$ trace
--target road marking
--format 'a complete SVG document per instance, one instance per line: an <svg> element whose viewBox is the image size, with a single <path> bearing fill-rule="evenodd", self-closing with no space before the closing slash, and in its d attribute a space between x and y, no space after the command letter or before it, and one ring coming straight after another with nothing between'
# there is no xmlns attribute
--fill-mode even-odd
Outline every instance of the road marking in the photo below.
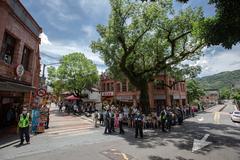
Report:
<svg viewBox="0 0 240 160"><path fill-rule="evenodd" d="M72 133L67 135L67 134L58 135L54 136L51 137L54 139L59 139L65 137L71 137L83 135L91 134L97 132L95 131L84 131L86 132L82 132L73 134Z"/></svg>
<svg viewBox="0 0 240 160"><path fill-rule="evenodd" d="M219 124L220 124L220 112L214 112L214 123Z"/></svg>
<svg viewBox="0 0 240 160"><path fill-rule="evenodd" d="M201 149L206 146L212 144L212 142L208 142L206 141L207 139L210 135L209 134L205 134L203 138L201 140L195 139L194 140L193 145L192 152L194 152Z"/></svg>
<svg viewBox="0 0 240 160"><path fill-rule="evenodd" d="M130 160L134 158L130 155L124 153L116 149L109 149L109 150L101 152L101 153L107 157L112 160Z"/></svg>
<svg viewBox="0 0 240 160"><path fill-rule="evenodd" d="M124 160L128 160L128 158L126 154L125 153L121 153L124 159Z"/></svg>
<svg viewBox="0 0 240 160"><path fill-rule="evenodd" d="M79 131L87 129L91 129L95 127L89 126L88 127L80 128L66 129L62 129L55 131L50 131L45 133L50 134L54 134L68 132L72 132L76 131L74 132Z"/></svg>
<svg viewBox="0 0 240 160"><path fill-rule="evenodd" d="M198 117L198 121L201 121L199 122L204 121L204 117L200 117L199 119Z"/></svg>

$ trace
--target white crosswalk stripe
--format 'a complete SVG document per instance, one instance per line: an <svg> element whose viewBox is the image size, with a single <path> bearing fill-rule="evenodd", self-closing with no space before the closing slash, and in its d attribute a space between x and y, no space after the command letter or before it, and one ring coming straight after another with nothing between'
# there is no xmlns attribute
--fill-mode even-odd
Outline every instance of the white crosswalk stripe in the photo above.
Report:
<svg viewBox="0 0 240 160"><path fill-rule="evenodd" d="M93 133L95 132L94 127L92 124L88 125L82 125L67 127L63 127L51 129L47 131L46 130L46 135L52 138L56 138L67 137L80 135Z"/></svg>
<svg viewBox="0 0 240 160"><path fill-rule="evenodd" d="M91 120L84 117L68 116L58 117L54 115L51 115L50 118L50 128L45 132L46 136L53 138L59 138L76 136L80 135L89 134L96 132L93 122Z"/></svg>
<svg viewBox="0 0 240 160"><path fill-rule="evenodd" d="M54 105L51 105L50 110L50 120L49 129L45 130L45 135L49 137L54 139L57 138L64 138L81 135L95 133L93 132L97 132L97 128L96 130L93 121L91 117L88 117L70 114L68 115L67 113L61 112L58 111L58 107Z"/></svg>

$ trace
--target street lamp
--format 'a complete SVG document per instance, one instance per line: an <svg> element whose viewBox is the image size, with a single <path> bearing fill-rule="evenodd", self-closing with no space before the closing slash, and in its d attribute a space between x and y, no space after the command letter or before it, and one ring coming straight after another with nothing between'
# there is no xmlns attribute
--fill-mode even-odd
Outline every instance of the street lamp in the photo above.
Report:
<svg viewBox="0 0 240 160"><path fill-rule="evenodd" d="M43 64L43 69L42 78L45 78L45 70L46 66L56 65L57 64L61 64L61 62L57 62L57 63Z"/></svg>

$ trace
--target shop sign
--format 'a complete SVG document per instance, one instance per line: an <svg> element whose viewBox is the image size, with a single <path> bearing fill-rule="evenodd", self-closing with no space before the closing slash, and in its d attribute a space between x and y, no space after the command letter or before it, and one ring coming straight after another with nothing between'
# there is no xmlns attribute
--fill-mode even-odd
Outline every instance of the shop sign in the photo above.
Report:
<svg viewBox="0 0 240 160"><path fill-rule="evenodd" d="M186 96L181 96L181 99L186 99Z"/></svg>
<svg viewBox="0 0 240 160"><path fill-rule="evenodd" d="M2 104L6 104L14 102L13 101L13 99L11 98L3 98L2 100Z"/></svg>
<svg viewBox="0 0 240 160"><path fill-rule="evenodd" d="M173 99L181 99L179 95L175 95L174 94Z"/></svg>
<svg viewBox="0 0 240 160"><path fill-rule="evenodd" d="M22 66L21 64L17 66L16 70L16 74L18 77L22 77L23 75L25 70L24 69L23 64Z"/></svg>
<svg viewBox="0 0 240 160"><path fill-rule="evenodd" d="M133 96L117 96L116 99L119 100L132 100L133 98Z"/></svg>
<svg viewBox="0 0 240 160"><path fill-rule="evenodd" d="M115 94L112 92L102 92L101 95L104 96L113 96Z"/></svg>
<svg viewBox="0 0 240 160"><path fill-rule="evenodd" d="M157 95L159 96L155 96L154 99L158 100L162 100L166 99L166 96L164 95Z"/></svg>
<svg viewBox="0 0 240 160"><path fill-rule="evenodd" d="M45 89L41 88L39 90L38 88L37 95L37 96L42 97L44 97L46 94L47 93Z"/></svg>

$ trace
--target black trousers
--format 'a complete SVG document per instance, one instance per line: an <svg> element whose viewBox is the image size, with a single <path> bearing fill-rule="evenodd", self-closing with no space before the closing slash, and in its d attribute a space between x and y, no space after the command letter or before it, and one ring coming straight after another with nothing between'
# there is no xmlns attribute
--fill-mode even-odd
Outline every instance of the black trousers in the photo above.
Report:
<svg viewBox="0 0 240 160"><path fill-rule="evenodd" d="M115 132L114 123L114 118L111 118L111 124L110 125L112 133L113 132Z"/></svg>
<svg viewBox="0 0 240 160"><path fill-rule="evenodd" d="M165 130L165 125L166 121L164 120L161 121L162 129L163 133Z"/></svg>
<svg viewBox="0 0 240 160"><path fill-rule="evenodd" d="M45 123L45 129L48 129L49 127L49 117L48 117L46 122Z"/></svg>
<svg viewBox="0 0 240 160"><path fill-rule="evenodd" d="M143 133L142 122L140 121L136 121L135 124L135 138L139 137L138 136L138 131L139 133L141 138L143 138Z"/></svg>
<svg viewBox="0 0 240 160"><path fill-rule="evenodd" d="M105 124L105 131L104 132L105 134L108 133L110 134L111 133L111 129L110 124L111 123L107 122Z"/></svg>
<svg viewBox="0 0 240 160"><path fill-rule="evenodd" d="M170 132L171 128L171 124L172 120L167 120L167 125L166 123L167 127L166 127Z"/></svg>
<svg viewBox="0 0 240 160"><path fill-rule="evenodd" d="M118 133L123 134L124 134L123 126L123 122L121 121L119 121L119 126L120 132Z"/></svg>
<svg viewBox="0 0 240 160"><path fill-rule="evenodd" d="M30 141L29 131L29 127L24 127L26 128L19 128L19 132L21 141L22 144L24 141L24 136L27 143L28 142Z"/></svg>

